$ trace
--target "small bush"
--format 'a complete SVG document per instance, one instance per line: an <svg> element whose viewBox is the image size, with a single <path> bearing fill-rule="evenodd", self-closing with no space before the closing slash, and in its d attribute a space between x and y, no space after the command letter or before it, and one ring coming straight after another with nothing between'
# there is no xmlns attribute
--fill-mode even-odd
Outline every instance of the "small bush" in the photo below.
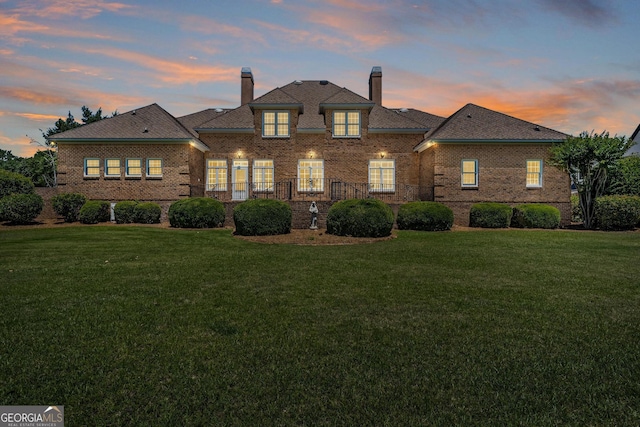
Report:
<svg viewBox="0 0 640 427"><path fill-rule="evenodd" d="M78 221L80 211L82 207L86 202L86 197L77 193L66 193L57 195L52 198L52 202L54 210L57 214L63 217L65 222L73 222Z"/></svg>
<svg viewBox="0 0 640 427"><path fill-rule="evenodd" d="M640 196L629 196L613 195L600 197L595 200L595 214L597 225L601 230L609 231L612 230L629 230L635 228L640 222Z"/></svg>
<svg viewBox="0 0 640 427"><path fill-rule="evenodd" d="M168 213L170 224L171 226L181 228L209 228L221 226L224 222L225 218L225 209L223 203L214 199L202 197L184 199L174 202L170 207Z"/></svg>
<svg viewBox="0 0 640 427"><path fill-rule="evenodd" d="M541 204L523 204L513 208L513 214L511 222L511 227L526 228L533 228L554 229L559 227L561 218L559 209L552 206Z"/></svg>
<svg viewBox="0 0 640 427"><path fill-rule="evenodd" d="M35 190L32 180L20 174L0 169L0 199L11 194L32 194Z"/></svg>
<svg viewBox="0 0 640 427"><path fill-rule="evenodd" d="M138 203L134 208L134 219L136 223L149 224L159 223L161 215L161 208L158 204L150 202Z"/></svg>
<svg viewBox="0 0 640 427"><path fill-rule="evenodd" d="M583 222L582 213L580 206L579 196L576 194L572 194L571 197L571 207L572 211L571 222L579 223Z"/></svg>
<svg viewBox="0 0 640 427"><path fill-rule="evenodd" d="M268 235L287 234L291 232L292 212L291 207L286 203L278 200L268 199L255 199L246 201L237 205L234 209L233 214L234 223L236 228L236 234L248 236L257 236Z"/></svg>
<svg viewBox="0 0 640 427"><path fill-rule="evenodd" d="M109 202L96 200L90 200L85 203L80 210L78 218L81 223L88 224L95 224L99 222L106 222L110 220L110 206Z"/></svg>
<svg viewBox="0 0 640 427"><path fill-rule="evenodd" d="M390 235L394 221L394 217L392 209L380 200L372 199L352 199L338 202L332 205L327 214L327 233L337 235L359 237L384 237Z"/></svg>
<svg viewBox="0 0 640 427"><path fill-rule="evenodd" d="M496 203L479 203L472 205L470 211L470 227L493 228L506 228L510 225L513 212L512 208L506 204Z"/></svg>
<svg viewBox="0 0 640 427"><path fill-rule="evenodd" d="M139 202L133 201L122 201L115 204L114 213L116 223L121 224L131 223L136 222L136 216L135 209Z"/></svg>
<svg viewBox="0 0 640 427"><path fill-rule="evenodd" d="M17 193L8 195L0 199L0 220L12 222L18 224L23 224L31 222L40 214L43 208L44 204L42 197L37 194L20 194Z"/></svg>
<svg viewBox="0 0 640 427"><path fill-rule="evenodd" d="M405 230L433 231L442 231L451 229L454 218L453 211L445 205L435 202L411 202L400 206L397 218L397 224L399 229Z"/></svg>

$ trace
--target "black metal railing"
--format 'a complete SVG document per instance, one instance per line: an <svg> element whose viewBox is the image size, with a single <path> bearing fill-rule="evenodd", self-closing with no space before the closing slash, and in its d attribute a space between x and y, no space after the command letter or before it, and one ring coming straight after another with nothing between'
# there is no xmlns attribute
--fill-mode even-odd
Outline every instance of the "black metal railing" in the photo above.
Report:
<svg viewBox="0 0 640 427"><path fill-rule="evenodd" d="M249 183L233 183L226 185L209 186L197 185L191 186L191 196L203 195L209 197L213 197L222 201L243 200L254 198L269 198L287 201L302 201L306 200L325 201L336 201L350 199L376 198L388 202L396 202L400 203L424 199L424 195L432 193L429 189L424 189L416 185L402 184L391 185L347 182L339 179L329 178L322 179L302 180L294 178L275 182Z"/></svg>

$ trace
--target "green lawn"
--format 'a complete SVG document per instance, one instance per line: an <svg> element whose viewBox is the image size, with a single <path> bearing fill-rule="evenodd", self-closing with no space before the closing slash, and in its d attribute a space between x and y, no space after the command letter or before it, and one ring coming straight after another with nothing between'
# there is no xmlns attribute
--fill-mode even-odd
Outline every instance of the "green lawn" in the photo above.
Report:
<svg viewBox="0 0 640 427"><path fill-rule="evenodd" d="M411 426L424 425L636 426L640 424L640 233L618 233L516 230L426 233L399 232L397 239L352 246L266 245L235 239L229 230L176 230L142 227L82 226L52 229L0 230L0 405L65 405L66 426L299 425Z"/></svg>

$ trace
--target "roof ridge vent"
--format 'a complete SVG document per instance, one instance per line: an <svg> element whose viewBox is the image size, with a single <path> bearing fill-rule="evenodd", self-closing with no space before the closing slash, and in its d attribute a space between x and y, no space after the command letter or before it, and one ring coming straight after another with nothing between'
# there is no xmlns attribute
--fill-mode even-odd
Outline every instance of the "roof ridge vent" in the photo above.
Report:
<svg viewBox="0 0 640 427"><path fill-rule="evenodd" d="M328 85L329 82L326 80L320 80L319 84L325 86L323 85Z"/></svg>
<svg viewBox="0 0 640 427"><path fill-rule="evenodd" d="M225 111L221 108L215 108L215 109L214 111L219 113Z"/></svg>
<svg viewBox="0 0 640 427"><path fill-rule="evenodd" d="M133 110L132 113L132 115L136 115L136 110Z"/></svg>
<svg viewBox="0 0 640 427"><path fill-rule="evenodd" d="M402 113L405 113L409 111L409 109L407 108L400 108L398 111Z"/></svg>
<svg viewBox="0 0 640 427"><path fill-rule="evenodd" d="M300 80L296 80L295 79L294 84L299 85L301 85L303 82Z"/></svg>
<svg viewBox="0 0 640 427"><path fill-rule="evenodd" d="M534 129L536 131L540 131L541 130L539 126L537 124Z"/></svg>

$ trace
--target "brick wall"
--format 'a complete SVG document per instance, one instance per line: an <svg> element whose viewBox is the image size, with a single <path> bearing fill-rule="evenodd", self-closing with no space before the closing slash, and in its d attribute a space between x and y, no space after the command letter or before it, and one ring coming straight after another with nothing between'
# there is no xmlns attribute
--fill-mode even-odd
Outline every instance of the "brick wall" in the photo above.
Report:
<svg viewBox="0 0 640 427"><path fill-rule="evenodd" d="M109 201L131 200L148 201L172 201L189 196L191 182L190 165L197 169L202 157L199 151L187 144L174 145L164 144L90 144L82 145L60 143L58 151L59 158L58 179L59 191L80 193L91 199L97 199ZM161 158L163 162L163 178L149 178L145 176L146 158ZM141 158L143 162L143 172L141 177L129 178L125 177L125 162L127 158ZM84 158L100 158L100 178L84 178ZM119 158L121 162L121 174L118 178L105 177L105 162L106 158Z"/></svg>
<svg viewBox="0 0 640 427"><path fill-rule="evenodd" d="M474 202L500 202L513 206L523 203L544 203L559 207L562 217L562 225L568 225L570 221L570 184L568 175L547 164L549 144L438 144L421 153L421 167L425 169L426 176L432 168L434 179L434 200L445 204L454 210L456 224L468 225L469 208ZM477 159L479 168L477 188L461 188L461 159ZM541 188L526 188L526 160L540 159L544 161L543 172L543 184Z"/></svg>

